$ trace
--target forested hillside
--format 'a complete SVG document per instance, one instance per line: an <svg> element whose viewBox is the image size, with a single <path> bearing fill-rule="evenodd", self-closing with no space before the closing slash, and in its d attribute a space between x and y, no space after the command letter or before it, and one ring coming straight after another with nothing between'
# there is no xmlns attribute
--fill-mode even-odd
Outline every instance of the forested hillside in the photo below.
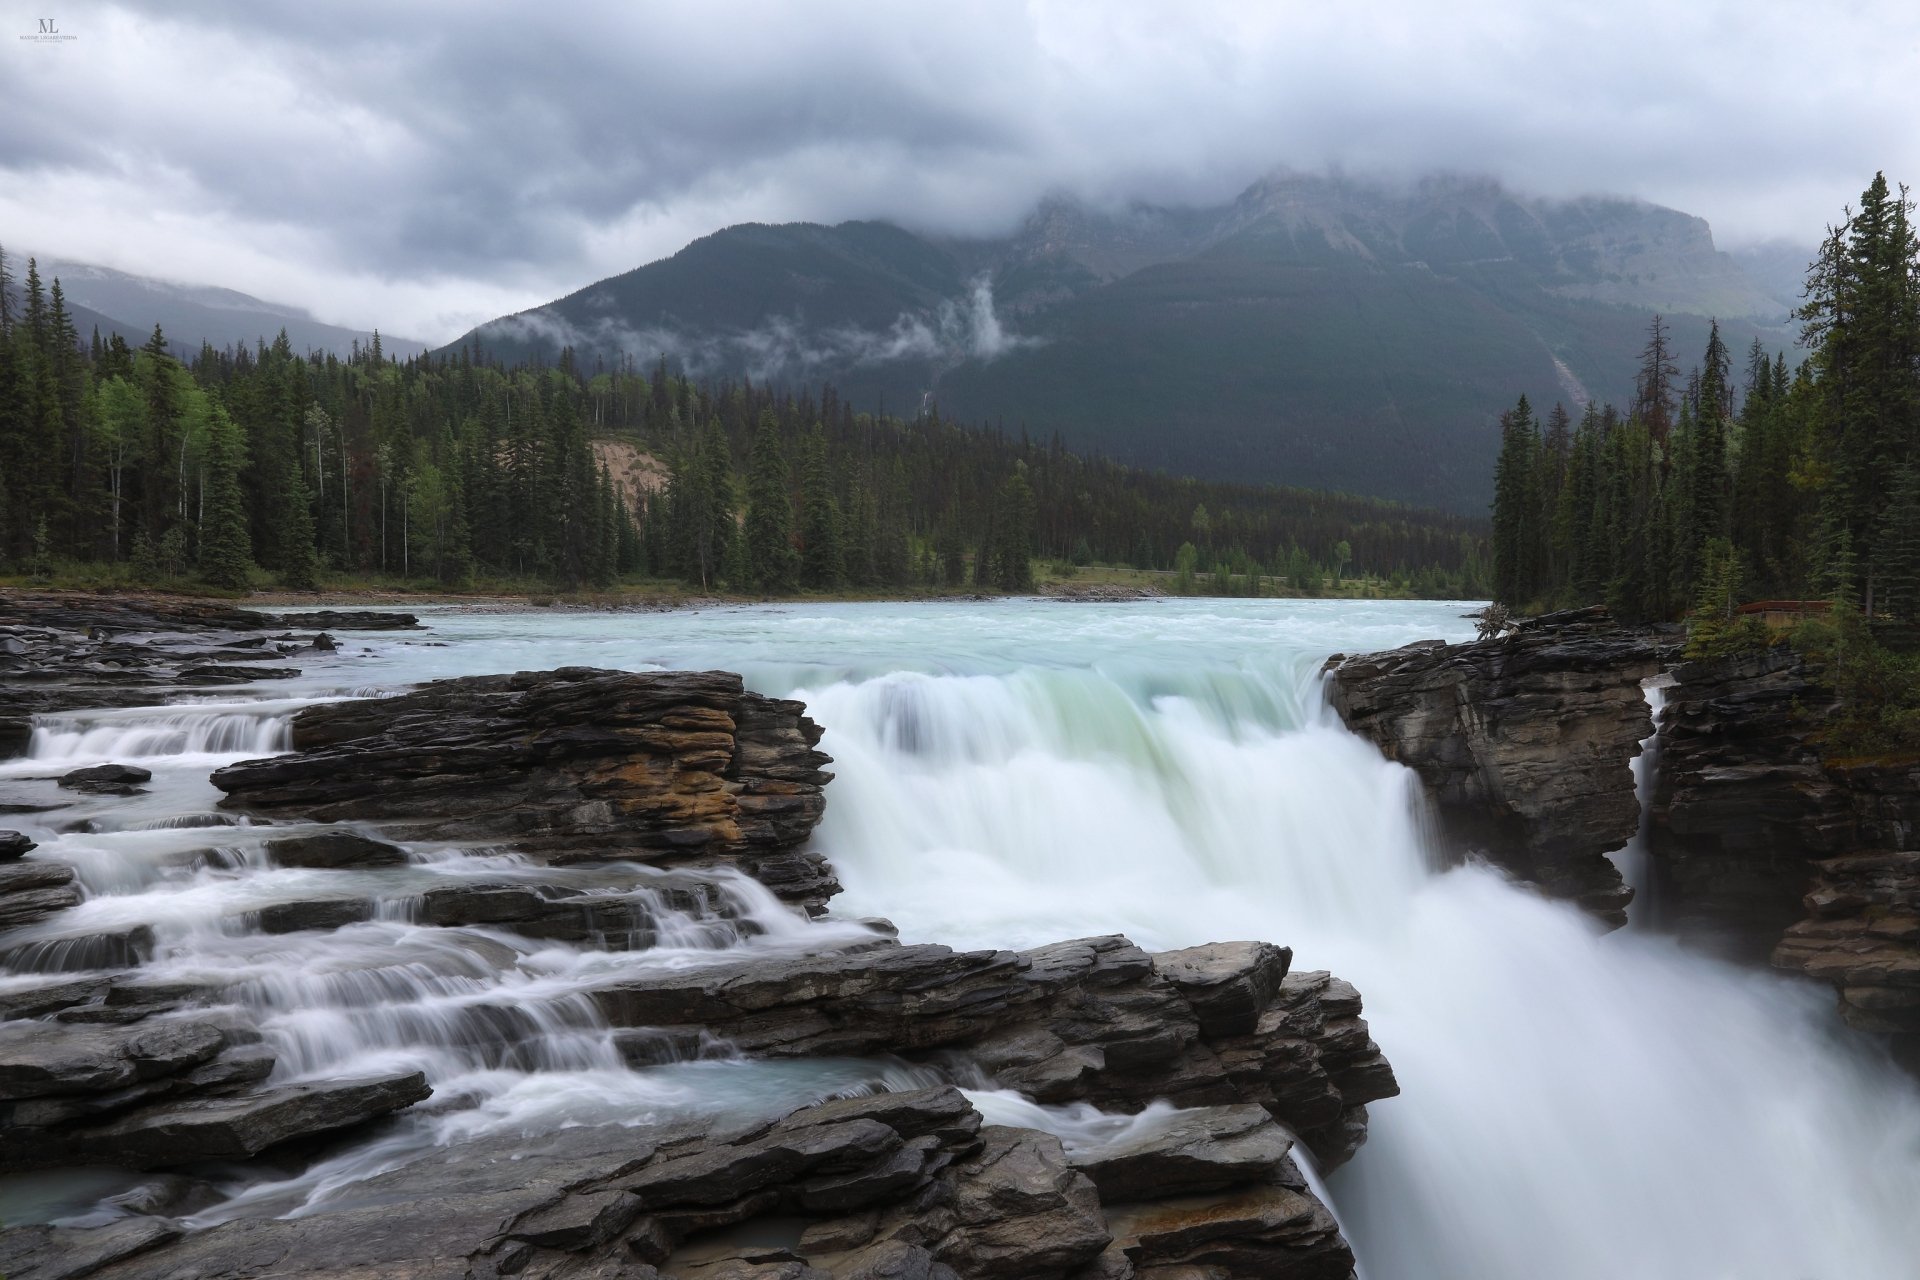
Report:
<svg viewBox="0 0 1920 1280"><path fill-rule="evenodd" d="M1009 237L987 240L946 239L879 222L734 226L696 241L675 255L594 284L547 305L481 325L446 350L552 363L570 345L581 360L653 362L661 353L698 374L796 386L830 380L860 409L912 410L926 403L964 421L996 420L1060 434L1069 447L1187 475L1340 489L1480 514L1498 441L1492 405L1518 386L1548 397L1624 401L1648 315L1659 310L1689 350L1704 344L1711 314L1740 348L1757 335L1777 344L1790 307L1716 246L1703 220L1625 199L1537 200L1480 179L1440 176L1401 187L1282 173L1218 207L1092 209L1062 199L1046 203Z"/></svg>
<svg viewBox="0 0 1920 1280"><path fill-rule="evenodd" d="M1628 619L1671 619L1689 610L1710 631L1739 601L1759 598L1830 599L1873 616L1920 621L1920 252L1907 193L1877 175L1853 212L1831 231L1807 274L1805 302L1797 313L1809 357L1796 369L1755 341L1738 362L1716 327L1683 384L1672 336L1657 317L1648 334L1628 409L1592 405L1576 422L1558 405L1542 419L1524 397L1503 418L1494 512L1495 598L1514 605L1606 602Z"/></svg>
<svg viewBox="0 0 1920 1280"><path fill-rule="evenodd" d="M930 411L908 421L859 412L832 389L776 393L742 380L699 384L659 364L582 367L567 350L553 366L483 364L465 355L392 361L377 341L350 358L296 352L287 340L199 353L189 364L174 360L159 329L137 349L116 334L79 336L61 288L29 262L16 305L0 305L0 570L50 574L63 565L122 566L137 581L191 576L233 589L270 575L287 586L309 586L323 573L379 574L458 586L479 579L581 587L654 576L759 593L971 584L1013 591L1030 586L1034 558L1180 570L1185 584L1211 574L1216 590L1255 591L1266 576L1310 592L1328 576L1374 574L1426 595L1481 592L1484 523L1359 497L1167 477L1068 452L1059 442L965 427Z"/></svg>

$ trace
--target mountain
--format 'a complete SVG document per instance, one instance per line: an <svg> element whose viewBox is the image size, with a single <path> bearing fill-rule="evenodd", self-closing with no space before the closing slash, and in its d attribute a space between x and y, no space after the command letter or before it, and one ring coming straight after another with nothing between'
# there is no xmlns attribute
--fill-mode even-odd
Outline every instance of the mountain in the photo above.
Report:
<svg viewBox="0 0 1920 1280"><path fill-rule="evenodd" d="M977 240L932 237L882 223L739 225L698 240L674 256L588 287L548 305L484 324L455 343L503 360L554 359L569 345L583 362L672 358L691 372L794 383L832 381L853 403L902 410L935 400L947 415L1062 435L1071 446L1178 473L1339 489L1474 512L1486 510L1500 411L1523 392L1540 401L1627 400L1651 314L1667 314L1680 353L1703 351L1710 315L1737 352L1755 336L1782 345L1792 299L1716 247L1704 220L1643 202L1608 197L1549 202L1520 196L1489 180L1440 176L1401 188L1281 173L1259 182L1227 205L1198 209L1141 205L1110 212L1059 199L1044 202L1011 237Z"/></svg>
<svg viewBox="0 0 1920 1280"><path fill-rule="evenodd" d="M183 354L197 352L204 343L220 348L238 345L251 346L262 339L271 342L283 327L295 351L327 350L345 356L355 341L366 346L373 334L322 323L305 310L266 301L229 289L168 281L89 264L43 258L38 261L43 281L59 279L82 338L89 338L94 324L100 324L103 338L116 328L135 347L146 341L156 323L161 326L173 350ZM382 333L383 349L399 356L425 351L427 344ZM78 317L82 308L90 315L84 322Z"/></svg>

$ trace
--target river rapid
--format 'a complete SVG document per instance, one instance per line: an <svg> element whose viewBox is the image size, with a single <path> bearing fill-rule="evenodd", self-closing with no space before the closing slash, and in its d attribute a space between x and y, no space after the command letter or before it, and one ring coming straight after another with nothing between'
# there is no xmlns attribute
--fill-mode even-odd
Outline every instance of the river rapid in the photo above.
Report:
<svg viewBox="0 0 1920 1280"><path fill-rule="evenodd" d="M1836 1280L1915 1274L1920 1237L1920 1092L1865 1038L1840 1027L1825 988L1700 957L1636 923L1614 934L1481 868L1437 866L1413 777L1340 726L1323 705L1317 671L1327 655L1472 634L1457 602L1166 601L1114 606L1008 602L744 607L648 614L421 612L429 631L349 640L345 656L256 700L242 693L166 708L43 717L29 759L0 765L0 781L114 759L155 769L148 796L88 803L95 830L63 834L26 823L45 856L75 863L91 898L72 912L89 931L152 927L158 976L226 973L293 1077L399 1064L429 1070L440 1106L325 1168L236 1183L221 1215L291 1211L433 1142L603 1118L765 1109L853 1084L913 1078L904 1064L738 1064L717 1052L630 1071L578 992L620 965L695 964L735 946L804 949L886 916L906 940L1007 948L1119 931L1151 950L1243 937L1291 945L1297 968L1326 968L1355 983L1404 1093L1373 1107L1369 1143L1326 1187L1369 1280L1616 1280L1620 1277ZM562 666L737 669L757 691L804 699L837 763L816 842L847 886L826 923L804 925L748 880L733 888L753 936L696 918L654 952L605 953L554 945L511 951L477 931L424 929L408 920L403 893L380 918L333 932L268 938L231 924L251 906L299 895L302 871L269 869L257 858L258 830L215 828L211 768L282 749L290 714L312 699L370 695L434 677ZM0 1215L111 1191L104 1173L0 1190ZM978 1091L988 1115L1088 1134L1126 1122L1081 1111L1039 1114L1016 1098ZM519 865L421 852L406 873L420 884ZM508 1056L482 1050L506 989L520 1015ZM85 958L45 959L77 925L43 925L42 969L84 967Z"/></svg>

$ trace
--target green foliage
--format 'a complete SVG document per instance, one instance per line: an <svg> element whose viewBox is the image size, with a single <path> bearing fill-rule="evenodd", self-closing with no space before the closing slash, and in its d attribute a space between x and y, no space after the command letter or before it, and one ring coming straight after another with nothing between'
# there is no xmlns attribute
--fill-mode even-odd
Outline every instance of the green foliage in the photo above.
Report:
<svg viewBox="0 0 1920 1280"><path fill-rule="evenodd" d="M1801 622L1790 635L1790 643L1818 671L1820 682L1834 692L1838 712L1823 733L1822 750L1829 757L1879 756L1920 751L1920 656L1897 654L1876 641L1865 616L1857 609L1837 605L1827 615Z"/></svg>
<svg viewBox="0 0 1920 1280"><path fill-rule="evenodd" d="M704 589L895 591L929 585L1029 591L1035 563L1108 564L1167 573L1183 541L1199 546L1195 588L1253 592L1266 565L1293 590L1315 592L1335 573L1457 598L1487 591L1485 522L1341 494L1205 481L1142 471L1068 452L1062 443L961 425L931 410L908 421L858 412L833 388L786 391L742 384L700 385L665 366L582 369L566 354L546 366L502 367L466 356L393 361L369 346L348 359L298 356L284 339L177 361L160 333L142 347L68 345L63 304L30 270L20 314L0 315L0 564L27 566L44 523L47 560L68 574L126 565L138 580L172 581L194 571L225 584L244 585L256 560L286 584L309 584L325 570L455 586L477 579L571 591L637 576L676 577Z"/></svg>
<svg viewBox="0 0 1920 1280"><path fill-rule="evenodd" d="M776 594L789 592L794 588L799 561L790 536L793 519L788 470L776 416L768 410L762 413L754 438L749 485L745 543L749 561L748 575L760 591Z"/></svg>
<svg viewBox="0 0 1920 1280"><path fill-rule="evenodd" d="M238 473L244 460L238 431L224 411L216 410L208 432L204 508L204 519L201 526L197 562L202 579L213 586L234 590L246 588L253 565L251 543Z"/></svg>
<svg viewBox="0 0 1920 1280"><path fill-rule="evenodd" d="M1717 323L1710 328L1701 362L1676 400L1671 343L1663 320L1655 317L1643 350L1632 410L1624 419L1609 406L1589 408L1563 453L1540 439L1524 403L1504 417L1494 513L1495 598L1512 605L1608 603L1623 621L1670 620L1688 606L1694 646L1704 652L1753 639L1723 616L1736 592L1762 598L1829 598L1859 607L1872 617L1920 623L1920 243L1910 223L1911 203L1877 174L1855 214L1833 231L1809 272L1801 321L1810 359L1790 378L1784 354L1770 359L1757 339L1747 353L1743 397L1736 406L1732 362Z"/></svg>
<svg viewBox="0 0 1920 1280"><path fill-rule="evenodd" d="M282 521L279 531L279 579L282 585L297 590L311 590L317 585L319 562L314 540L314 523L310 506L311 502L300 467L297 463L289 467L282 498Z"/></svg>

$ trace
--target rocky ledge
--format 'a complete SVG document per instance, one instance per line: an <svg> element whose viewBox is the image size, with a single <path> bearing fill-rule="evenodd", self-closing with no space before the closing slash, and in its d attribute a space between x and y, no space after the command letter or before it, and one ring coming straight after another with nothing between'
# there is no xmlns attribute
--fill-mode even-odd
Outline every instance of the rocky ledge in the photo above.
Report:
<svg viewBox="0 0 1920 1280"><path fill-rule="evenodd" d="M226 808L274 820L366 821L404 838L505 843L554 863L618 859L669 865L737 865L787 900L818 909L838 887L824 858L798 848L824 813L822 731L798 703L747 692L737 674L720 672L636 673L566 667L556 671L435 681L401 696L310 707L293 718L290 754L226 766L211 775Z"/></svg>
<svg viewBox="0 0 1920 1280"><path fill-rule="evenodd" d="M1457 853L1476 851L1521 879L1619 926L1632 894L1607 856L1634 836L1640 818L1630 763L1653 728L1641 683L1660 670L1661 647L1653 636L1614 627L1603 608L1535 617L1503 636L1462 644L1423 641L1394 651L1354 657L1337 656L1327 664L1329 700L1349 727L1418 774Z"/></svg>
<svg viewBox="0 0 1920 1280"><path fill-rule="evenodd" d="M1141 1115L1101 1145L1070 1150L1044 1131L991 1126L951 1087L853 1098L708 1133L646 1126L589 1128L459 1145L351 1187L302 1218L241 1220L193 1232L171 1217L208 1203L195 1171L274 1149L282 1162L327 1159L326 1135L367 1123L428 1095L420 1076L268 1085L274 1058L213 990L191 994L205 1009L170 1004L184 995L94 982L44 1021L10 1023L0 1038L0 1095L7 1109L5 1170L83 1163L175 1171L118 1198L126 1216L96 1228L28 1227L0 1234L0 1265L10 1277L438 1276L937 1277L1348 1277L1353 1256L1289 1154L1297 1135L1325 1168L1349 1156L1364 1135L1365 1103L1397 1092L1349 987L1323 973L1292 974L1284 948L1236 942L1149 956L1122 938L1095 938L1017 953L893 945L805 959L756 957L621 982L593 993L614 1026L645 1026L648 1043L691 1027L747 1056L890 1055L979 1072L1045 1101L1086 1100ZM131 1023L76 1016L119 1009Z"/></svg>
<svg viewBox="0 0 1920 1280"><path fill-rule="evenodd" d="M0 759L23 754L30 740L32 715L81 708L146 706L165 700L168 690L193 690L298 676L300 670L284 664L297 654L312 657L336 652L337 645L325 629L387 630L418 627L413 615L370 611L344 613L332 611L284 616L198 600L128 593L95 594L42 591L0 592Z"/></svg>
<svg viewBox="0 0 1920 1280"><path fill-rule="evenodd" d="M1258 1107L1215 1107L1170 1114L1103 1148L1071 1150L1045 1131L988 1125L960 1091L944 1087L836 1100L731 1129L574 1128L536 1139L487 1140L450 1148L350 1187L302 1217L236 1221L191 1234L165 1216L130 1217L96 1229L33 1227L0 1234L0 1267L16 1280L173 1280L185 1276L440 1277L685 1277L689 1280L887 1280L1199 1277L1339 1280L1352 1274L1353 1256L1289 1154L1290 1138Z"/></svg>

